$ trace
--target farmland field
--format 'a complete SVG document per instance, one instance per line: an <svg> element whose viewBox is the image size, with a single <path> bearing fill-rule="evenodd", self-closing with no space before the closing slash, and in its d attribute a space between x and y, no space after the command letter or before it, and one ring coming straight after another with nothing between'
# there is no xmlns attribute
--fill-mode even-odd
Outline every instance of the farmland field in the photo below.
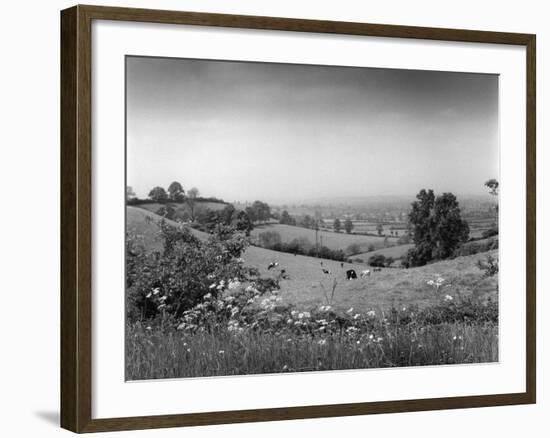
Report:
<svg viewBox="0 0 550 438"><path fill-rule="evenodd" d="M367 235L347 234L344 232L339 233L328 231L318 231L319 240L319 244L327 247L333 250L345 250L350 244L358 244L362 251L366 251L371 244L376 248L382 248L384 244L384 237ZM257 237L260 233L267 231L274 231L279 233L283 242L288 243L294 239L307 238L314 246L316 234L315 230L301 227L281 224L270 224L268 225L262 225L255 227L251 234L253 237ZM389 237L388 242L396 242L398 239Z"/></svg>
<svg viewBox="0 0 550 438"><path fill-rule="evenodd" d="M353 255L352 259L362 259L366 263L371 256L378 255L383 255L386 257L391 257L397 260L405 256L408 250L415 246L412 244L405 244L403 245L396 245L391 247L379 249L374 251L367 252L359 254Z"/></svg>

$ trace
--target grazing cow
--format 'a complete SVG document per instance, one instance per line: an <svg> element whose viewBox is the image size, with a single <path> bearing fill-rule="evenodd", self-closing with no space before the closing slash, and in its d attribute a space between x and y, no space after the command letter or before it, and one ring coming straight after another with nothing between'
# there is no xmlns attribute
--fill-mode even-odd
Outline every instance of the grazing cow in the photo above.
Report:
<svg viewBox="0 0 550 438"><path fill-rule="evenodd" d="M344 264L342 261L341 263L341 267L343 270L344 266Z"/></svg>
<svg viewBox="0 0 550 438"><path fill-rule="evenodd" d="M376 267L372 270L375 272L381 272L382 270L383 269L379 267Z"/></svg>
<svg viewBox="0 0 550 438"><path fill-rule="evenodd" d="M322 269L322 272L325 274L330 274L330 271L326 269Z"/></svg>
<svg viewBox="0 0 550 438"><path fill-rule="evenodd" d="M363 270L360 275L361 277L361 278L370 276L371 275L371 271L367 269L368 270Z"/></svg>
<svg viewBox="0 0 550 438"><path fill-rule="evenodd" d="M267 269L270 270L273 268L277 267L279 265L278 262L272 262L268 265Z"/></svg>
<svg viewBox="0 0 550 438"><path fill-rule="evenodd" d="M347 270L346 273L347 280L357 279L357 275L355 270L351 269L349 270Z"/></svg>

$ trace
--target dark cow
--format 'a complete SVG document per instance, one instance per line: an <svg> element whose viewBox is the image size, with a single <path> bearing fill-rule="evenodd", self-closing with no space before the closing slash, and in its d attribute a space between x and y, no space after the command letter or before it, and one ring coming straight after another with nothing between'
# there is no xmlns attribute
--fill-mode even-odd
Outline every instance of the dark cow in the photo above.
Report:
<svg viewBox="0 0 550 438"><path fill-rule="evenodd" d="M347 280L357 279L357 275L355 270L351 269L349 270L347 270L346 273Z"/></svg>
<svg viewBox="0 0 550 438"><path fill-rule="evenodd" d="M326 269L322 269L322 272L325 274L330 274L330 271Z"/></svg>
<svg viewBox="0 0 550 438"><path fill-rule="evenodd" d="M272 262L268 265L267 269L269 270L278 266L279 265L278 262Z"/></svg>
<svg viewBox="0 0 550 438"><path fill-rule="evenodd" d="M383 269L379 267L375 267L374 269L373 267L373 272L381 272L382 270Z"/></svg>

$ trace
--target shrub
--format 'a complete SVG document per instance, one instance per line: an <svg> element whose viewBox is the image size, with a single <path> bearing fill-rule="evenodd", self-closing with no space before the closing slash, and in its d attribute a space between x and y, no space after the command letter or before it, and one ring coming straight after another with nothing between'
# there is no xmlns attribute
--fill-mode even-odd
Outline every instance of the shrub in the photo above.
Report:
<svg viewBox="0 0 550 438"><path fill-rule="evenodd" d="M245 268L240 257L249 242L241 233L234 234L231 229L221 229L206 242L202 242L192 235L190 231L183 227L179 228L170 227L162 220L159 225L163 247L162 251L146 252L136 236L127 235L126 244L126 271L127 315L130 321L154 317L160 314L178 316L188 309L196 305L208 292L216 295L224 289L213 288L213 284L225 284L229 281L243 281L258 273L249 268Z"/></svg>
<svg viewBox="0 0 550 438"><path fill-rule="evenodd" d="M275 231L266 231L258 234L259 245L265 248L272 248L276 245L279 245L283 242L279 233Z"/></svg>
<svg viewBox="0 0 550 438"><path fill-rule="evenodd" d="M368 259L368 263L370 266L377 267L385 267L386 265L386 257L381 254L377 254L372 256Z"/></svg>
<svg viewBox="0 0 550 438"><path fill-rule="evenodd" d="M361 247L356 243L352 243L347 247L345 252L346 252L347 255L352 255L361 253Z"/></svg>

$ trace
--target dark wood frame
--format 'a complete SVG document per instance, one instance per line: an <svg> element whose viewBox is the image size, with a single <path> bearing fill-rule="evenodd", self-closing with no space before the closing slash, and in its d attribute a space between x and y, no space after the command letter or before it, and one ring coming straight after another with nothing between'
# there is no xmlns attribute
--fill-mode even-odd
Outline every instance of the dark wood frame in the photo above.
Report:
<svg viewBox="0 0 550 438"><path fill-rule="evenodd" d="M89 432L280 420L479 407L503 405L527 404L536 403L536 188L535 114L536 108L535 35L526 34L478 31L281 18L88 6L80 5L61 11L61 426L75 432ZM307 32L519 45L526 47L527 58L526 117L527 186L526 303L527 307L526 334L526 392L505 394L312 406L170 415L92 419L92 385L91 250L92 244L91 225L91 181L92 176L91 135L91 22L102 20L113 20Z"/></svg>

